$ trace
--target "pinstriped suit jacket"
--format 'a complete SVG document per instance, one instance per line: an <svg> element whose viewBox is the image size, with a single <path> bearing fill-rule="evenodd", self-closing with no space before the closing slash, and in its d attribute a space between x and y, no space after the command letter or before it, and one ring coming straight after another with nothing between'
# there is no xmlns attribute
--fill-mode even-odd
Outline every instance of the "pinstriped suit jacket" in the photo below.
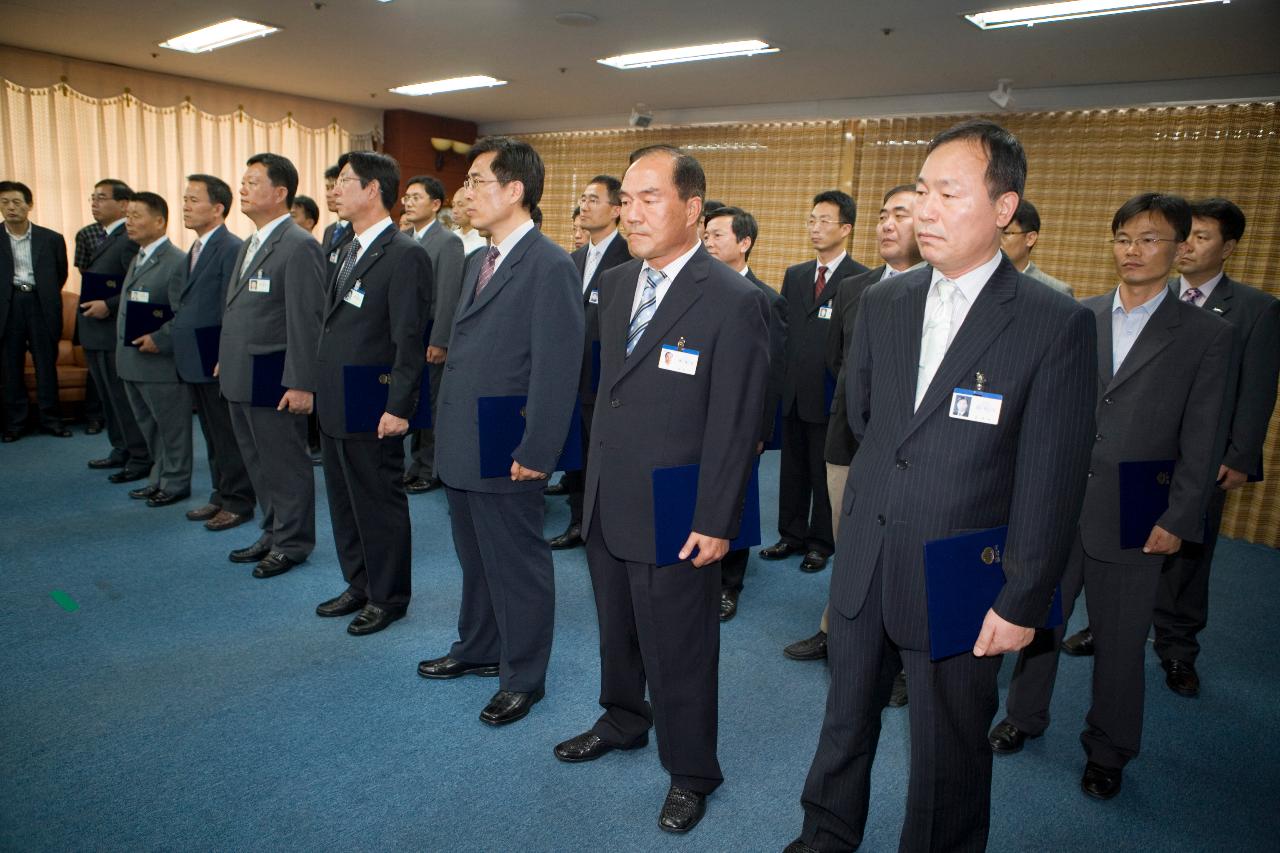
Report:
<svg viewBox="0 0 1280 853"><path fill-rule="evenodd" d="M1081 506L1093 433L1096 386L1096 332L1092 311L1016 271L1006 257L986 284L951 344L918 410L913 412L925 303L933 269L925 267L871 286L863 293L847 363L846 401L851 429L859 442L844 496L830 603L843 615L854 618L862 608L875 571L883 571L882 606L886 630L894 642L910 650L929 648L922 545L929 540L1007 524L1009 532L1003 566L1008 580L993 609L1006 620L1026 627L1044 624L1054 589L1062 573ZM998 425L949 417L953 388L974 388L978 372L985 376L984 390L1004 396Z"/></svg>

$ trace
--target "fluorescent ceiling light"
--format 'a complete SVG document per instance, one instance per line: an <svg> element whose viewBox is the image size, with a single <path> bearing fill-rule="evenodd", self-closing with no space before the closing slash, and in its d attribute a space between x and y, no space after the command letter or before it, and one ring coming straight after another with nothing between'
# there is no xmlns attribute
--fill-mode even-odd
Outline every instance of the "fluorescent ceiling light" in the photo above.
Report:
<svg viewBox="0 0 1280 853"><path fill-rule="evenodd" d="M401 86L390 89L392 93L414 96L430 95L462 90L506 85L507 81L496 79L490 76L482 75L474 75Z"/></svg>
<svg viewBox="0 0 1280 853"><path fill-rule="evenodd" d="M1053 2L964 15L967 20L983 30L1016 26L1032 26L1038 23L1045 23L1100 16L1212 3L1228 4L1231 0L1067 0L1063 2Z"/></svg>
<svg viewBox="0 0 1280 853"><path fill-rule="evenodd" d="M207 52L251 39L263 37L279 30L279 28L236 18L233 18L195 31L172 38L167 41L160 43L160 47L191 53Z"/></svg>
<svg viewBox="0 0 1280 853"><path fill-rule="evenodd" d="M734 42L701 45L621 55L596 60L601 64L624 70L657 66L676 63L762 54L775 53L779 50L760 40L747 40Z"/></svg>

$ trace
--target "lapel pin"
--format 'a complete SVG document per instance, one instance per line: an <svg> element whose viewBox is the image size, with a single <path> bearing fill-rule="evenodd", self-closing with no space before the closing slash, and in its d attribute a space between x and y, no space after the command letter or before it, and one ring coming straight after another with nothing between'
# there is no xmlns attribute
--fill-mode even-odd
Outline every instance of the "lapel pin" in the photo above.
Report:
<svg viewBox="0 0 1280 853"><path fill-rule="evenodd" d="M981 372L977 372L975 375L975 390L982 391L986 382L986 376Z"/></svg>
<svg viewBox="0 0 1280 853"><path fill-rule="evenodd" d="M678 340L677 344L677 348L682 351L684 350L686 345L686 341L685 337L681 336Z"/></svg>

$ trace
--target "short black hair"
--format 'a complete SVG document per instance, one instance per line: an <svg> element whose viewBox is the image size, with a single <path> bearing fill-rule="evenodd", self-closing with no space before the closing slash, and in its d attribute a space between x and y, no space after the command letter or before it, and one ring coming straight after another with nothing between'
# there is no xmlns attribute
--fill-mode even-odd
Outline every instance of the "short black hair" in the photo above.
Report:
<svg viewBox="0 0 1280 853"><path fill-rule="evenodd" d="M341 166L337 165L333 165L325 169L323 176L325 180L335 180L339 177L341 170Z"/></svg>
<svg viewBox="0 0 1280 853"><path fill-rule="evenodd" d="M673 180L680 199L686 201L692 197L705 199L706 191L706 179L704 170L697 159L675 146L668 144L656 144L637 149L630 154L629 165L650 154L662 153L673 159Z"/></svg>
<svg viewBox="0 0 1280 853"><path fill-rule="evenodd" d="M600 174L591 179L588 184L599 184L605 187L608 193L610 206L621 206L620 194L621 190L621 181L617 178L613 176L605 174Z"/></svg>
<svg viewBox="0 0 1280 853"><path fill-rule="evenodd" d="M581 208L579 205L575 205L572 212L571 217L571 222L580 216L581 212Z"/></svg>
<svg viewBox="0 0 1280 853"><path fill-rule="evenodd" d="M418 175L410 178L406 184L406 190L413 185L421 185L430 199L440 201L443 205L446 200L446 194L442 183L436 178L432 176L422 175Z"/></svg>
<svg viewBox="0 0 1280 853"><path fill-rule="evenodd" d="M912 184L901 184L891 188L885 192L882 198L882 205L886 203L891 197L900 193L907 192L914 194L916 191L916 186L913 182Z"/></svg>
<svg viewBox="0 0 1280 853"><path fill-rule="evenodd" d="M132 197L133 192L129 186L122 180L109 178L98 181L94 186L95 189L104 186L110 186L113 200L121 202L127 201Z"/></svg>
<svg viewBox="0 0 1280 853"><path fill-rule="evenodd" d="M813 202L813 206L823 203L830 203L836 205L839 210L840 224L856 225L856 204L851 196L841 190L828 190L815 195Z"/></svg>
<svg viewBox="0 0 1280 853"><path fill-rule="evenodd" d="M247 160L246 166L263 165L269 179L273 186L286 188L285 208L291 208L297 191L299 181L297 169L292 162L284 156L268 152L255 154Z"/></svg>
<svg viewBox="0 0 1280 853"><path fill-rule="evenodd" d="M29 206L33 203L33 197L32 192L26 184L15 181L0 181L0 193L11 192L19 192L23 197L25 203Z"/></svg>
<svg viewBox="0 0 1280 853"><path fill-rule="evenodd" d="M473 145L468 154L468 167L481 155L490 152L496 153L490 169L503 186L518 180L523 184L522 206L532 214L537 207L543 192L545 169L542 159L536 150L526 142L502 136L490 136L481 139Z"/></svg>
<svg viewBox="0 0 1280 853"><path fill-rule="evenodd" d="M530 216L535 228L541 230L543 219L543 215L540 207L535 205L530 212Z"/></svg>
<svg viewBox="0 0 1280 853"><path fill-rule="evenodd" d="M1192 217L1211 218L1217 220L1224 241L1239 241L1243 236L1246 226L1246 217L1242 210L1230 200L1220 197L1191 202Z"/></svg>
<svg viewBox="0 0 1280 853"><path fill-rule="evenodd" d="M377 180L379 184L379 192L382 205L387 211L391 211L395 206L399 195L400 171L398 162L392 156L372 151L354 151L349 153L346 165L359 180L362 188L367 187L371 181Z"/></svg>
<svg viewBox="0 0 1280 853"><path fill-rule="evenodd" d="M200 183L204 185L211 203L222 205L222 216L226 217L230 213L232 204L232 192L228 184L218 177L204 174L192 174L187 176L187 181Z"/></svg>
<svg viewBox="0 0 1280 853"><path fill-rule="evenodd" d="M1019 202L1011 221L1018 224L1024 232L1039 232L1041 225L1040 217L1035 206L1024 198L1020 198Z"/></svg>
<svg viewBox="0 0 1280 853"><path fill-rule="evenodd" d="M744 254L747 259L755 245L758 235L758 226L754 216L738 207L721 205L705 216L704 221L708 223L714 218L731 217L731 227L735 237L739 241L749 238L751 241L751 245Z"/></svg>
<svg viewBox="0 0 1280 853"><path fill-rule="evenodd" d="M722 202L717 200L706 199L703 204L703 222L708 221L719 210L727 206Z"/></svg>
<svg viewBox="0 0 1280 853"><path fill-rule="evenodd" d="M129 200L133 202L137 202L144 205L155 214L159 215L168 223L168 206L166 201L159 195L153 192L143 191L134 193Z"/></svg>
<svg viewBox="0 0 1280 853"><path fill-rule="evenodd" d="M1192 210L1190 205L1184 198L1174 195L1150 192L1134 196L1125 202L1117 211L1112 220L1111 229L1113 235L1127 222L1144 212L1157 213L1174 228L1176 239L1181 242L1186 240L1192 227Z"/></svg>
<svg viewBox="0 0 1280 853"><path fill-rule="evenodd" d="M980 143L988 157L988 162L985 177L989 195L992 200L1007 192L1013 192L1021 196L1024 192L1027 168L1025 151L1016 137L998 124L984 119L971 119L957 124L935 136L926 148L926 156L944 144L955 141L975 141Z"/></svg>
<svg viewBox="0 0 1280 853"><path fill-rule="evenodd" d="M315 200L308 196L304 195L297 195L294 200L292 207L301 207L305 215L314 222L318 222L319 218L319 209Z"/></svg>

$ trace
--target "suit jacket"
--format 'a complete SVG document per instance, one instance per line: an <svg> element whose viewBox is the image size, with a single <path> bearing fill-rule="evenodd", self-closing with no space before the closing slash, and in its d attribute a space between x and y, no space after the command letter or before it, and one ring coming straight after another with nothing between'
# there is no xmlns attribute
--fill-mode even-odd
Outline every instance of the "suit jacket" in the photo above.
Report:
<svg viewBox="0 0 1280 853"><path fill-rule="evenodd" d="M833 313L828 332L826 359L827 370L837 378L824 449L824 458L827 463L848 466L858 446L849 425L848 410L844 397L847 389L845 354L849 351L861 296L868 287L880 281L886 265L882 264L873 270L852 276L841 282L833 304Z"/></svg>
<svg viewBox="0 0 1280 853"><path fill-rule="evenodd" d="M171 329L172 319L150 335L160 352L156 353L143 353L136 347L130 346L125 333L127 312L134 310L153 310L160 306L172 307L179 302L186 279L186 253L167 240L139 265L136 256L123 282L121 299L138 307L122 308L117 312L117 333L116 366L119 377L123 380L138 382L178 382L178 375L174 364ZM135 299L134 294L145 294L145 302Z"/></svg>
<svg viewBox="0 0 1280 853"><path fill-rule="evenodd" d="M431 263L433 280L432 313L422 319L431 327L428 345L447 349L452 329L452 324L462 286L465 257L461 238L436 220L419 242L426 251Z"/></svg>
<svg viewBox="0 0 1280 853"><path fill-rule="evenodd" d="M282 385L289 389L315 391L314 360L324 302L325 261L322 249L312 236L290 219L279 224L260 247L244 275L240 275L249 240L238 250L228 285L222 325L219 356L221 394L231 402L252 402L252 356L282 351L286 352ZM249 280L256 277L270 280L267 292L249 291Z"/></svg>
<svg viewBox="0 0 1280 853"><path fill-rule="evenodd" d="M121 284L130 265L140 249L139 245L127 237L125 225L121 224L102 241L92 255L91 261L85 271L117 277ZM105 301L110 312L106 318L98 319L90 318L79 313L77 317L77 330L81 346L87 350L112 350L116 349L117 333L116 315L121 297L115 296Z"/></svg>
<svg viewBox="0 0 1280 853"><path fill-rule="evenodd" d="M788 316L786 371L782 402L784 415L790 414L794 406L800 419L810 423L828 423L830 411L826 395L826 376L825 357L830 319L819 318L819 309L830 306L843 279L858 273L867 272L867 268L847 256L835 270L830 270L823 291L815 301L814 290L817 262L812 260L787 268L781 292L786 301Z"/></svg>
<svg viewBox="0 0 1280 853"><path fill-rule="evenodd" d="M1257 478L1263 477L1263 447L1277 395L1277 379L1280 374L1280 301L1271 295L1223 275L1202 307L1235 326L1238 356L1237 389L1233 398L1227 397L1227 407L1231 414L1225 452L1221 463ZM1178 278L1170 282L1174 297L1178 296Z"/></svg>
<svg viewBox="0 0 1280 853"><path fill-rule="evenodd" d="M604 272L630 260L631 256L626 240L621 233L616 233L609 244L581 295L585 319L585 338L579 386L579 395L583 405L593 405L598 394L592 388L592 376L594 363L593 348L600 340L599 313L606 294L601 290L602 276ZM590 248L589 243L570 254L578 274L579 288L583 287L582 278L585 272L587 256Z"/></svg>
<svg viewBox="0 0 1280 853"><path fill-rule="evenodd" d="M1035 279L1068 296L1073 296L1074 292L1072 287L1066 283L1046 273L1037 266L1034 261L1030 261L1023 273Z"/></svg>
<svg viewBox="0 0 1280 853"><path fill-rule="evenodd" d="M218 380L206 374L196 338L196 329L221 326L228 284L236 271L235 263L243 242L223 225L213 231L206 241L194 270L189 270L190 254L189 250L184 262L188 272L179 299L173 304L175 315L170 325L173 357L180 380L189 383L211 383Z"/></svg>
<svg viewBox="0 0 1280 853"><path fill-rule="evenodd" d="M324 229L320 243L326 257L330 257L333 251L352 239L354 232L350 223L332 222ZM340 224L342 228L342 232L336 242L333 237ZM332 264L336 261L332 259L328 262Z"/></svg>
<svg viewBox="0 0 1280 853"><path fill-rule="evenodd" d="M50 229L30 223L29 227L31 256L35 282L35 290L40 310L55 342L61 337L62 313L61 291L68 275L68 259L65 241L62 235ZM10 241L6 229L0 228L0 334L3 334L13 293L14 263Z"/></svg>
<svg viewBox="0 0 1280 853"><path fill-rule="evenodd" d="M433 284L431 264L426 252L412 237L389 225L364 252L339 293L335 293L337 270L332 270L326 285L326 302L316 356L316 410L322 431L335 438L377 440L376 432L351 433L346 429L344 366L391 364L386 412L405 419L411 418L418 406L421 376L425 365L421 341L431 312ZM365 294L359 307L343 300L358 284Z"/></svg>
<svg viewBox="0 0 1280 853"><path fill-rule="evenodd" d="M748 268L745 278L754 284L766 298L768 309L766 321L769 343L769 368L759 440L768 443L774 439L775 414L780 403L786 374L787 303L780 293L764 283Z"/></svg>
<svg viewBox="0 0 1280 853"><path fill-rule="evenodd" d="M993 607L1004 619L1022 626L1043 626L1067 557L1079 515L1092 441L1097 362L1094 319L1087 308L1019 273L1003 258L959 328L919 406L914 407L925 305L933 270L926 266L871 286L862 293L846 367L849 421L859 448L852 460L841 507L840 536L831 588L831 605L850 619L860 613L876 571L882 572L882 611L886 630L896 644L915 650L929 649L922 545L925 541L1008 524L1009 531L1002 566L1008 579ZM1004 396L997 425L949 417L952 388L974 388L978 372L985 374L984 390Z"/></svg>
<svg viewBox="0 0 1280 853"><path fill-rule="evenodd" d="M516 243L477 298L474 294L483 255L469 261L448 347L449 354L441 384L435 431L437 446L448 450L437 455L438 476L452 488L497 493L542 490L544 480L513 482L508 477L480 478L477 401L480 397L527 395L525 432L512 455L524 467L550 474L557 466L568 431L578 384L584 323L580 302L580 283L568 254L534 227Z"/></svg>
<svg viewBox="0 0 1280 853"><path fill-rule="evenodd" d="M601 287L613 291L601 314L602 376L591 431L593 446L586 474L583 529L590 529L595 512L609 552L619 559L652 564L656 561L652 473L659 468L699 463L700 467L692 529L705 535L731 539L738 534L746 486L752 469L768 375L767 299L756 287L699 247L672 283L629 358L625 352L634 297L643 263L637 259L606 272ZM693 376L659 367L663 345L682 346L700 353Z"/></svg>

